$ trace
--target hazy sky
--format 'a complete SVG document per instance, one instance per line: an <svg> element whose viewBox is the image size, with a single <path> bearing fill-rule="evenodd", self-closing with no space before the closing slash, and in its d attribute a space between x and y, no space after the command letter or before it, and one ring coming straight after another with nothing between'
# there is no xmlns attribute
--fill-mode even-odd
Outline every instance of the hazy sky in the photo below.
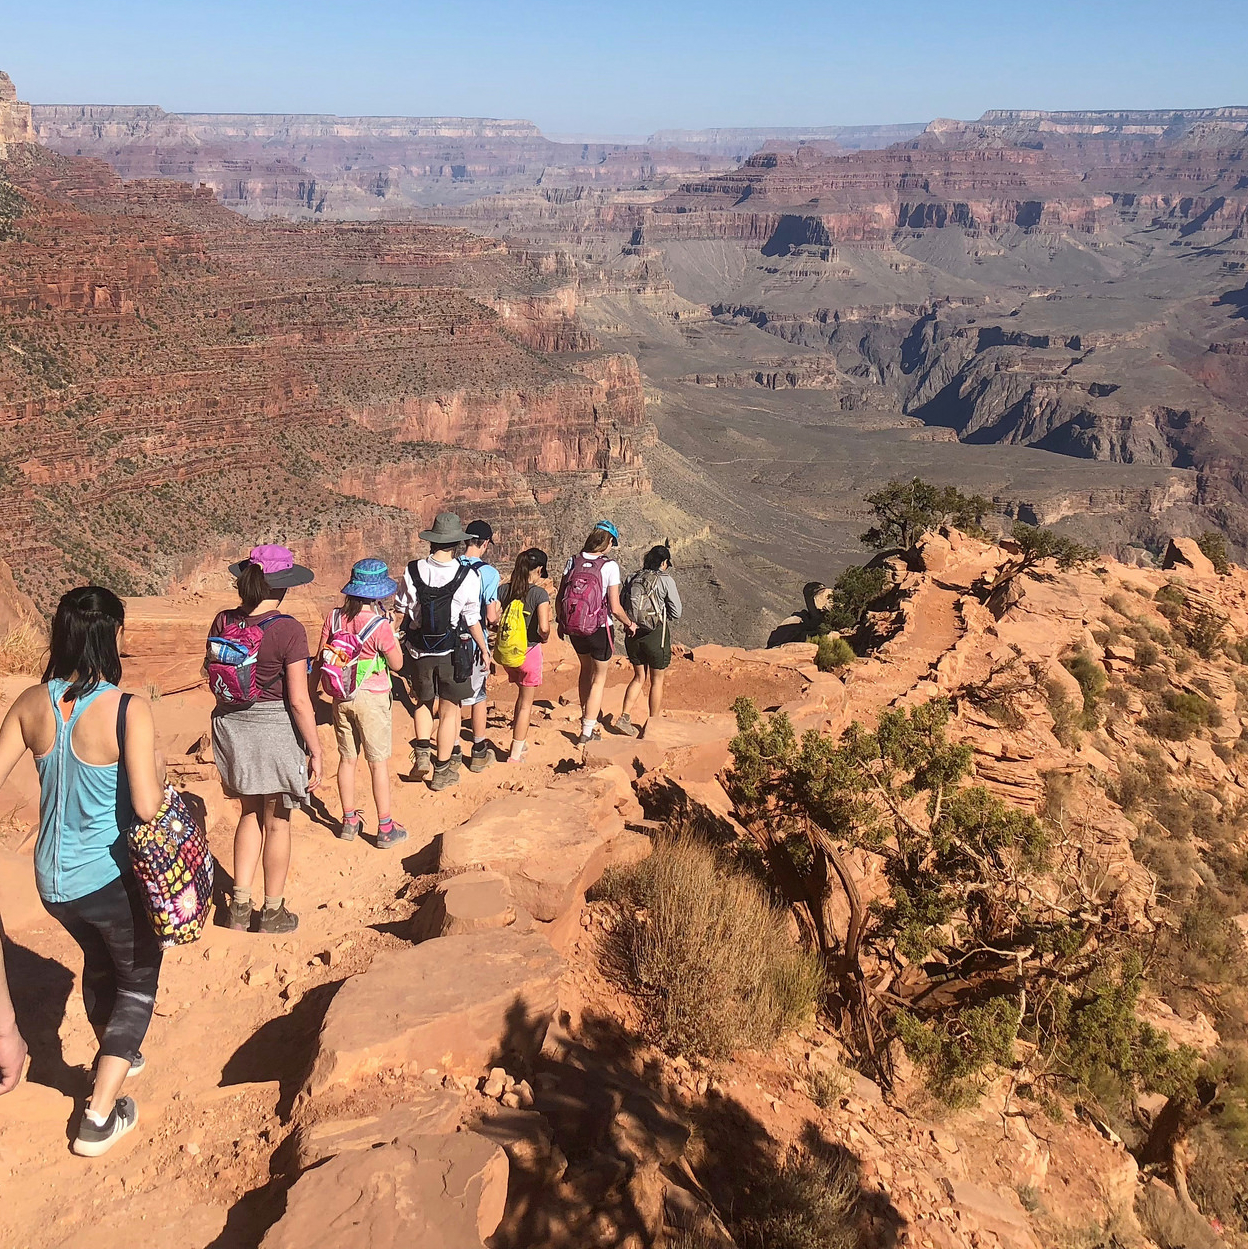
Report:
<svg viewBox="0 0 1248 1249"><path fill-rule="evenodd" d="M13 76L21 98L40 103L156 103L171 111L306 112L523 117L549 131L645 134L657 128L718 125L845 124L976 116L989 107L1077 108L1248 105L1248 0L1203 0L1196 6L1165 0L969 0L904 4L882 0L621 0L608 4L585 0L481 0L460 4L365 0L218 0L204 4L170 0L46 0L5 5L0 25L0 66Z"/></svg>

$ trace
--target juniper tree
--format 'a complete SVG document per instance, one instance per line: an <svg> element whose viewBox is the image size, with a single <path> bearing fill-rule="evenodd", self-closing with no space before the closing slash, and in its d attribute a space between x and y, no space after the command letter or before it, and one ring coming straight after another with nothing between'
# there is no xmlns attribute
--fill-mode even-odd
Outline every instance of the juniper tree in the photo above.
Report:
<svg viewBox="0 0 1248 1249"><path fill-rule="evenodd" d="M947 524L978 534L984 515L992 508L989 500L979 495L965 496L953 486L937 487L916 477L909 481L893 479L879 490L864 497L878 522L860 536L860 542L875 549L909 548L923 532Z"/></svg>

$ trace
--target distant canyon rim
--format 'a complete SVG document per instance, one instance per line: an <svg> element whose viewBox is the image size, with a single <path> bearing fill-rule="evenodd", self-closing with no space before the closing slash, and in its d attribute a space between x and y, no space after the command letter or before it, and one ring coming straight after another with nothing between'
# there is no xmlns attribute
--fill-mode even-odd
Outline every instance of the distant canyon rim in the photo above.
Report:
<svg viewBox="0 0 1248 1249"><path fill-rule="evenodd" d="M811 579L826 581L859 556L864 494L891 477L918 475L991 496L998 526L1015 518L1062 527L1126 560L1149 561L1169 535L1221 529L1242 557L1248 538L1248 108L1088 113L993 111L976 120L889 126L659 131L643 143L553 141L524 120L174 114L150 106L23 105L5 78L0 91L0 515L13 535L6 556L18 589L46 610L53 590L86 577L109 577L133 594L211 578L253 530L301 544L333 574L366 549L399 561L441 501L497 519L505 559L530 540L569 550L599 512L619 515L631 560L654 539L671 538L691 606L690 637L758 643Z"/></svg>

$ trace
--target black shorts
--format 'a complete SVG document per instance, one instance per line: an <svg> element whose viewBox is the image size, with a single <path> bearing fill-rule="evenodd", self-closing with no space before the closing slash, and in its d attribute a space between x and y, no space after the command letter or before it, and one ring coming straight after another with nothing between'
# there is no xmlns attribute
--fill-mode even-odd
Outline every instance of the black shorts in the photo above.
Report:
<svg viewBox="0 0 1248 1249"><path fill-rule="evenodd" d="M657 628L625 638L625 648L629 661L635 666L644 666L654 671L662 671L670 666L672 656L671 637L670 629L665 625L661 625Z"/></svg>
<svg viewBox="0 0 1248 1249"><path fill-rule="evenodd" d="M454 655L449 653L444 655L424 655L417 658L408 657L405 673L414 699L420 703L430 703L440 698L459 705L470 699L473 693L472 678L459 683L454 680Z"/></svg>
<svg viewBox="0 0 1248 1249"><path fill-rule="evenodd" d="M606 624L590 635L568 635L574 650L579 656L588 656L600 662L610 661L614 652L614 642L611 624Z"/></svg>

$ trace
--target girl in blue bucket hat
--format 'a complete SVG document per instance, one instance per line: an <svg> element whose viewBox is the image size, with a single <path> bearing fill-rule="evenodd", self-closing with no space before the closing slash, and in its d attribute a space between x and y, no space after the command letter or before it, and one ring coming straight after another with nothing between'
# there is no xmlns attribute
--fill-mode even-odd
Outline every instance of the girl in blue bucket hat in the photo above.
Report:
<svg viewBox="0 0 1248 1249"><path fill-rule="evenodd" d="M384 603L398 588L383 560L371 558L355 562L349 582L342 587L343 603L326 616L312 673L322 689L333 701L333 722L340 757L337 780L344 815L337 837L351 842L363 831L363 810L356 806L356 773L361 749L368 764L378 818L377 847L387 849L405 840L408 834L391 816L387 765L392 753L392 701L390 672L399 672L404 658Z"/></svg>

